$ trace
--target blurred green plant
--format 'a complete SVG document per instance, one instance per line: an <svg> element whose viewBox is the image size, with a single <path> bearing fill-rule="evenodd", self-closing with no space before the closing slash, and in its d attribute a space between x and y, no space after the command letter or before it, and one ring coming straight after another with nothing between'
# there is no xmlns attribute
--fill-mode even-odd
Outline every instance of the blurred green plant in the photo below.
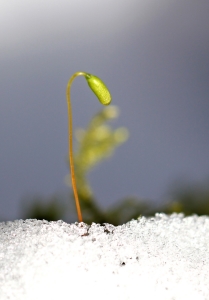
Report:
<svg viewBox="0 0 209 300"><path fill-rule="evenodd" d="M168 214L170 214L174 212L178 213L182 212L186 215L190 215L194 214L201 215L209 215L209 187L208 183L204 184L196 183L187 183L182 180L180 183L174 184L170 192L170 200L166 202L163 208L162 206L162 211Z"/></svg>
<svg viewBox="0 0 209 300"><path fill-rule="evenodd" d="M149 200L133 198L134 197L128 197L118 202L106 210L101 209L98 205L96 200L93 195L93 192L90 185L91 193L87 202L85 197L80 197L82 208L84 213L85 223L91 224L93 222L102 224L103 223L109 223L115 225L115 226L123 224L133 219L137 219L142 215L148 217L154 216L156 212L163 212L167 214L178 213L184 213L186 216L194 214L201 215L209 215L209 191L208 184L188 183L182 181L178 184L173 184L168 196L169 202L155 204ZM56 221L63 218L67 222L72 222L76 221L76 213L74 205L73 194L72 195L72 201L69 202L69 193L64 197L61 195L55 195L46 199L40 196L26 197L22 204L23 218L27 218L44 219L50 221ZM66 217L66 213L70 215L70 219ZM2 221L6 221L3 218Z"/></svg>
<svg viewBox="0 0 209 300"><path fill-rule="evenodd" d="M68 205L63 201L63 197L60 195L53 195L47 198L47 199L44 197L40 195L34 195L32 196L26 196L22 199L21 204L21 214L23 219L34 219L52 221L56 221L62 219L65 213L66 209Z"/></svg>
<svg viewBox="0 0 209 300"><path fill-rule="evenodd" d="M75 132L75 136L77 143L76 151L74 153L74 159L75 171L77 186L78 194L84 201L88 202L93 196L93 192L87 178L88 173L98 164L102 162L105 159L109 157L114 153L115 149L127 140L129 134L127 129L123 127L118 128L114 130L109 125L105 124L109 121L118 117L119 111L116 106L111 105L105 108L94 116L90 122L86 130L84 129L77 129ZM71 186L70 183L70 175L67 175L65 179L66 184Z"/></svg>
<svg viewBox="0 0 209 300"><path fill-rule="evenodd" d="M74 158L75 174L76 178L78 195L83 213L85 222L91 223L92 222L98 222L100 223L112 220L111 224L116 222L117 207L110 211L105 211L100 208L95 199L93 191L88 180L88 174L95 166L111 156L113 154L117 147L124 143L128 138L129 134L126 128L122 127L114 129L106 123L118 117L119 113L119 109L115 106L111 105L111 106L106 107L94 116L91 120L86 129L78 129L75 131L76 145L74 153ZM70 186L70 175L67 175L65 179L66 184ZM129 203L126 201L126 205L126 209ZM115 215L115 222L114 219L113 215ZM118 221L120 217L117 217Z"/></svg>

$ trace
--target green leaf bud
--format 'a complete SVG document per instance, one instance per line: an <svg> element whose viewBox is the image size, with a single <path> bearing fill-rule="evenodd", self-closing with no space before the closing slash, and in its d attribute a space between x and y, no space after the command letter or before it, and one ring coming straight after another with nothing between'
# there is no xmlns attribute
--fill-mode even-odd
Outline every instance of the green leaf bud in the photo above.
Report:
<svg viewBox="0 0 209 300"><path fill-rule="evenodd" d="M89 86L94 93L97 97L99 100L101 104L105 105L109 105L111 101L111 97L110 93L108 89L101 79L91 74L86 73L85 76L86 79Z"/></svg>

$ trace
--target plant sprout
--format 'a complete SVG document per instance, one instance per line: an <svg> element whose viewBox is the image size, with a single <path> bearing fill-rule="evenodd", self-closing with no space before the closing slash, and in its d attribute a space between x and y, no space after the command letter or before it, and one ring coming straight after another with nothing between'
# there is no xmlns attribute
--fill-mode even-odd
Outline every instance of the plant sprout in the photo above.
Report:
<svg viewBox="0 0 209 300"><path fill-rule="evenodd" d="M69 145L69 168L70 166L72 184L75 200L78 218L79 222L82 222L82 217L79 200L77 191L73 159L73 138L72 113L70 97L70 91L71 85L74 79L78 76L84 76L87 81L88 84L91 89L97 97L101 104L105 105L109 105L111 101L111 96L109 91L106 86L102 81L101 79L91 74L83 72L77 72L72 75L73 76L69 79L66 90L66 95L68 110L68 123Z"/></svg>

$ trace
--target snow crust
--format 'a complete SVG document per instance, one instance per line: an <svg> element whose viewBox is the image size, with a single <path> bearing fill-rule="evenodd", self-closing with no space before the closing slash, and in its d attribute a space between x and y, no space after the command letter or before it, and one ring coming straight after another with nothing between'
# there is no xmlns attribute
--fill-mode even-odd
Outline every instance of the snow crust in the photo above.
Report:
<svg viewBox="0 0 209 300"><path fill-rule="evenodd" d="M121 226L114 226L110 224L93 224L89 226L84 223L78 223L68 224L62 221L50 222L31 219L0 223L0 300L65 299L162 299L168 300L183 299L209 299L209 217L203 216L195 216L186 217L182 214L173 214L169 216L161 213L152 218L141 217L137 220L133 220Z"/></svg>

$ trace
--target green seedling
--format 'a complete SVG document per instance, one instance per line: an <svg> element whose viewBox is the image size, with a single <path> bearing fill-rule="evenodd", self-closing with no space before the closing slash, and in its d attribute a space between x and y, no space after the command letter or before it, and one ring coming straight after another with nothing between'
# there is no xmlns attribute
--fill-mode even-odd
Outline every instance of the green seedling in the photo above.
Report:
<svg viewBox="0 0 209 300"><path fill-rule="evenodd" d="M111 101L111 96L109 91L106 86L102 81L101 79L91 74L83 72L77 72L72 75L73 76L69 79L66 90L66 95L68 110L68 123L69 145L69 165L71 174L71 178L74 195L78 218L79 222L82 222L82 215L77 191L75 175L74 169L73 154L73 132L72 117L72 113L70 97L70 90L73 80L78 76L84 76L89 86L94 93L97 97L101 104L105 105L109 105Z"/></svg>

